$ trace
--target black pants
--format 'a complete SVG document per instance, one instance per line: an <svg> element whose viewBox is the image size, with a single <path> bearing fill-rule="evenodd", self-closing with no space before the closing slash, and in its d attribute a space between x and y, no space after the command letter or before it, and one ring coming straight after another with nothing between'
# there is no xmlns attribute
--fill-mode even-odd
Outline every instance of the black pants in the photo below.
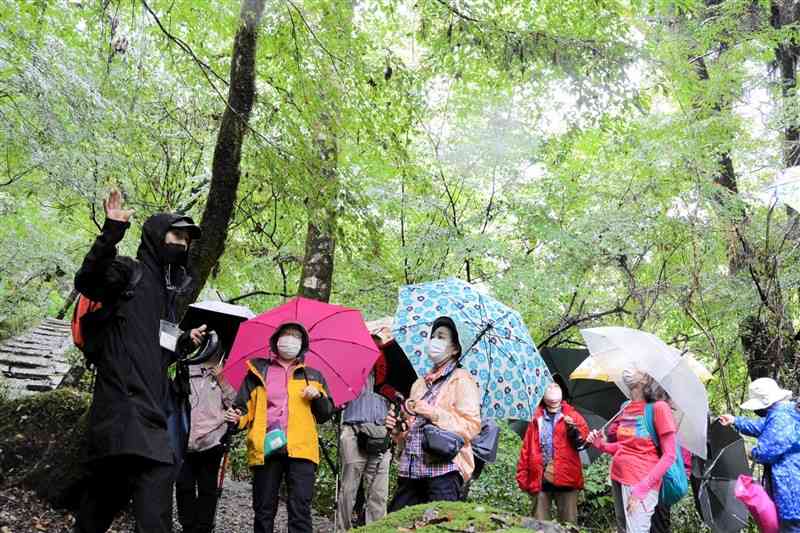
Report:
<svg viewBox="0 0 800 533"><path fill-rule="evenodd" d="M288 497L287 504L289 533L312 533L311 506L316 475L316 465L309 460L289 458L285 455L277 455L267 459L264 465L252 468L253 482L254 533L273 533L274 523L279 501L279 489L284 479L286 480Z"/></svg>
<svg viewBox="0 0 800 533"><path fill-rule="evenodd" d="M395 495L389 507L389 512L396 512L408 506L439 501L459 501L461 497L461 490L463 479L458 471L435 477L418 479L399 478Z"/></svg>
<svg viewBox="0 0 800 533"><path fill-rule="evenodd" d="M214 526L214 516L217 503L217 485L219 469L224 449L221 445L201 452L190 452L185 455L183 464L176 482L175 492L179 519L183 529L183 533L212 533Z"/></svg>
<svg viewBox="0 0 800 533"><path fill-rule="evenodd" d="M670 533L671 524L670 507L660 503L656 507L654 513L651 518L651 522L650 533Z"/></svg>
<svg viewBox="0 0 800 533"><path fill-rule="evenodd" d="M117 456L100 460L91 465L91 474L80 507L75 528L76 533L105 533L115 517L132 499L137 533L172 533L172 494L176 471L175 465L162 463L136 456Z"/></svg>

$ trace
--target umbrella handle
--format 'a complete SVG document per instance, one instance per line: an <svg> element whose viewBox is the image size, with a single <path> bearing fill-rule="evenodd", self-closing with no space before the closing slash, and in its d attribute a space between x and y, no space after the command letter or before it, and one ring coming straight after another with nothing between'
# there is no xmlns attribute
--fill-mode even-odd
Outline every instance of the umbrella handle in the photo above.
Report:
<svg viewBox="0 0 800 533"><path fill-rule="evenodd" d="M397 422L396 428L397 432L402 433L408 430L408 425L405 419L405 411L403 407L403 400L397 398L393 403L394 411L394 415Z"/></svg>

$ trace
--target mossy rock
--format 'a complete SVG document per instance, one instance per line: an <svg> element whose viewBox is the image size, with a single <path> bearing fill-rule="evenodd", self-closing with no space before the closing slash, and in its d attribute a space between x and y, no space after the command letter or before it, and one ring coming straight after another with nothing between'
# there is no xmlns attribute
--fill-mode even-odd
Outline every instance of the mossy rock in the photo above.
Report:
<svg viewBox="0 0 800 533"><path fill-rule="evenodd" d="M0 483L20 483L30 488L57 507L75 508L81 483L85 480L86 472L84 467L87 414L90 398L87 394L70 389L60 389L0 403Z"/></svg>
<svg viewBox="0 0 800 533"><path fill-rule="evenodd" d="M470 532L477 533L499 531L510 533L517 533L535 531L542 533L573 533L579 531L575 528L569 528L553 523L540 521L518 515L486 505L467 502L435 502L406 508L402 510L388 515L382 520L354 530L359 533L395 533L405 531L423 531L431 533Z"/></svg>

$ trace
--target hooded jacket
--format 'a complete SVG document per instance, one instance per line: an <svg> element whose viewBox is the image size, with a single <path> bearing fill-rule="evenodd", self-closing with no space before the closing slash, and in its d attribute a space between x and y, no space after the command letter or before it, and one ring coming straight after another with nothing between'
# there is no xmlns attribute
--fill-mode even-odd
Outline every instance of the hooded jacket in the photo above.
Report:
<svg viewBox="0 0 800 533"><path fill-rule="evenodd" d="M584 486L581 461L577 449L577 444L588 436L588 425L581 414L565 401L561 403L561 412L556 419L553 436L554 485L579 490ZM540 429L543 422L543 408L539 406L526 432L518 463L516 478L519 486L523 491L534 494L541 492L545 467L540 442ZM570 416L575 423L574 428L568 426L564 420L564 416Z"/></svg>
<svg viewBox="0 0 800 533"><path fill-rule="evenodd" d="M303 362L304 356L309 346L308 334L303 326L295 323L285 323L277 329L270 339L271 354L277 354L277 340L283 330L291 325L300 329L303 335L301 350L287 385L288 401L288 421L286 433L287 443L286 452L290 458L307 460L319 464L318 434L316 424L323 423L330 419L334 412L334 408L326 382L322 374L317 370L306 366ZM264 465L264 442L269 425L268 416L268 393L266 382L266 374L270 361L264 358L252 358L247 363L248 372L237 394L234 406L243 413L239 421L239 429L247 429L246 443L248 452L248 462L250 466ZM303 391L309 385L315 387L321 394L320 398L310 401L303 397Z"/></svg>
<svg viewBox="0 0 800 533"><path fill-rule="evenodd" d="M769 406L766 416L762 419L752 419L737 417L735 421L735 428L743 434L757 438L757 444L751 451L751 456L756 462L771 466L772 484L775 502L779 517L783 520L800 520L800 457L800 415L794 402L782 401Z"/></svg>
<svg viewBox="0 0 800 533"><path fill-rule="evenodd" d="M89 459L120 455L134 455L166 463L174 463L175 455L167 427L167 420L173 405L167 369L175 359L175 353L162 349L159 338L161 319L176 322L176 300L179 288L167 289L166 277L167 269L163 265L163 246L165 235L173 223L185 217L172 214L159 214L151 217L143 225L141 241L137 254L141 270L141 278L130 297L122 298L133 273L133 260L117 255L116 245L121 241L130 224L107 219L75 277L75 290L92 300L102 302L104 308L113 310L97 342L99 348L95 363L97 371L92 402L89 413L88 450ZM172 279L180 278L178 286L184 290L189 288L192 278L187 274L176 276ZM187 335L182 338L182 345L189 339Z"/></svg>

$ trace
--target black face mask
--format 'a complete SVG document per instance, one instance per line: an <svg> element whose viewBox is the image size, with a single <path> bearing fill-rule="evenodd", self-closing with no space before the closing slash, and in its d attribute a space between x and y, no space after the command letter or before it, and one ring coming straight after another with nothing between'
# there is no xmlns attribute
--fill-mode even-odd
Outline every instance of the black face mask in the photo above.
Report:
<svg viewBox="0 0 800 533"><path fill-rule="evenodd" d="M188 262L188 251L185 245L173 243L165 243L162 247L161 253L162 257L162 261L164 265L179 266L185 266Z"/></svg>

